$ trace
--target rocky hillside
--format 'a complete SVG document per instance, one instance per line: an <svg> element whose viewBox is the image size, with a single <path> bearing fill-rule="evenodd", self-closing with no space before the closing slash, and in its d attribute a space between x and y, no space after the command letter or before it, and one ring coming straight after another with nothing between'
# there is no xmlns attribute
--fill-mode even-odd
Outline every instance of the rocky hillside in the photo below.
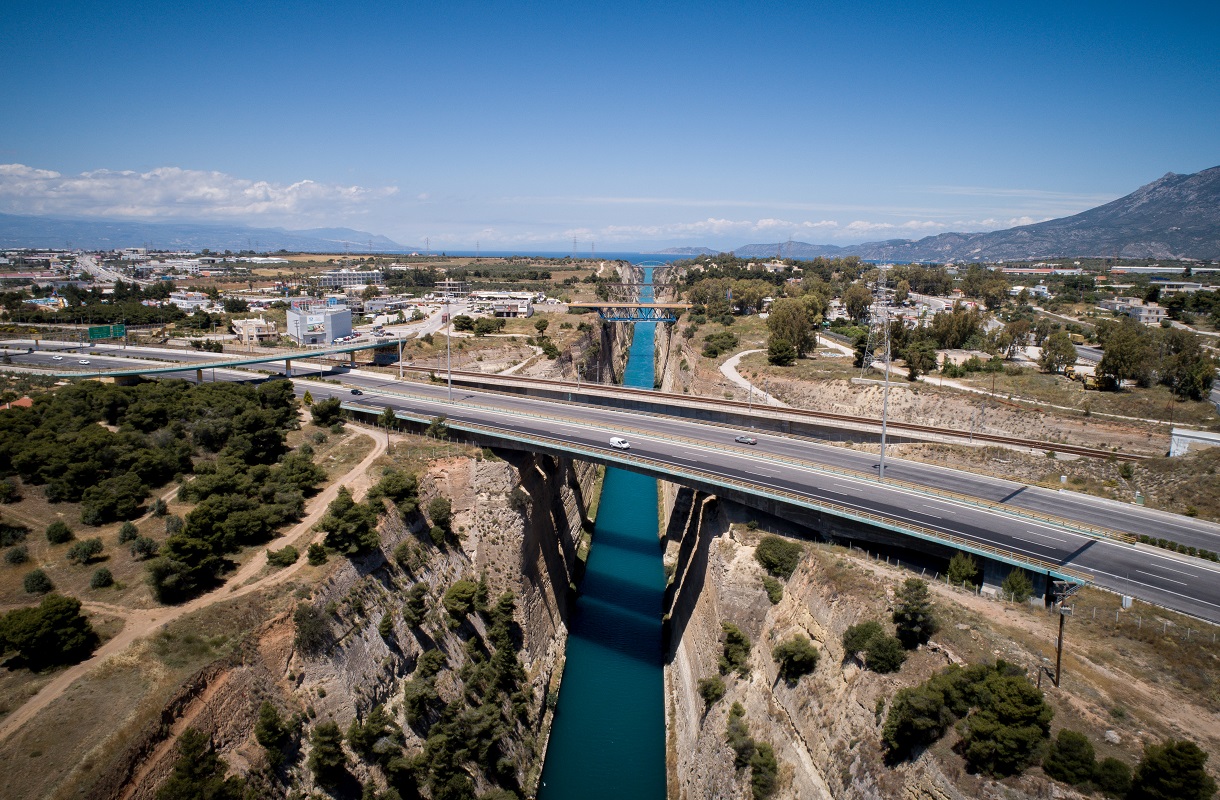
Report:
<svg viewBox="0 0 1220 800"><path fill-rule="evenodd" d="M338 559L321 584L297 588L295 609L268 622L238 655L204 670L182 690L158 729L132 744L127 766L102 777L90 792L95 797L153 798L179 757L173 741L189 726L209 737L234 774L243 775L258 797L285 797L320 791L359 796L362 787L395 788L405 797L417 786L437 788L437 763L459 763L478 793L501 789L530 794L541 768L554 693L562 671L569 589L578 569L577 550L589 503L597 490L598 471L590 465L508 452L505 458L451 458L434 461L419 483L419 508L428 509L433 498L448 498L452 509L447 542L437 545L431 520L418 510L404 515L392 507L380 528L380 547L362 558ZM339 747L346 763L333 784L321 786L315 764L329 723L345 736ZM259 738L259 715L265 701L275 708L287 731L281 746L268 748ZM488 679L518 685L498 701ZM464 610L457 599L462 585L472 589ZM462 742L441 754L437 748L456 737Z"/></svg>

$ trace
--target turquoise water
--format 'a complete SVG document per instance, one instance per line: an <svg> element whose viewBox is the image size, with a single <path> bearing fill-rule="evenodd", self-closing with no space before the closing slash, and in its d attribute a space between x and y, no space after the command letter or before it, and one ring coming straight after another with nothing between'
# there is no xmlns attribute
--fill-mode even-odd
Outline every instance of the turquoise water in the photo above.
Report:
<svg viewBox="0 0 1220 800"><path fill-rule="evenodd" d="M666 786L661 611L665 580L658 537L657 480L610 467L606 472L587 570L571 616L566 665L538 794L540 800L664 799ZM636 324L623 383L628 386L653 389L655 323ZM651 270L646 270L645 281L651 281Z"/></svg>

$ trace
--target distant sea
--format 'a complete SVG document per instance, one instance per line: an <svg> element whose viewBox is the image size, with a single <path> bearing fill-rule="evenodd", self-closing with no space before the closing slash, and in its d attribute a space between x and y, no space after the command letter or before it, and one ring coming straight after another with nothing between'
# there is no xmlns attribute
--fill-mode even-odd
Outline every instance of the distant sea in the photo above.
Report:
<svg viewBox="0 0 1220 800"><path fill-rule="evenodd" d="M691 258L693 256L668 254L653 254L633 252L607 252L585 253L529 251L434 251L428 251L429 255L442 255L464 257L486 257L503 258L512 256L560 259L567 258L609 260L622 260L637 264L647 261L662 263L670 263Z"/></svg>

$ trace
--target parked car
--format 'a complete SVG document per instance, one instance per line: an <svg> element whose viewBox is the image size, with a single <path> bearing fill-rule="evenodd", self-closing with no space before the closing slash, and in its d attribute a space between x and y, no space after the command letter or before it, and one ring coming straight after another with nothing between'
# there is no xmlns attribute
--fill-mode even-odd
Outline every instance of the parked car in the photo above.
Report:
<svg viewBox="0 0 1220 800"><path fill-rule="evenodd" d="M626 450L630 449L630 444L626 439L619 437L611 437L609 441L610 446L616 449Z"/></svg>
<svg viewBox="0 0 1220 800"><path fill-rule="evenodd" d="M734 441L738 443L752 445L757 445L757 440L756 438L744 435L739 435L735 437Z"/></svg>

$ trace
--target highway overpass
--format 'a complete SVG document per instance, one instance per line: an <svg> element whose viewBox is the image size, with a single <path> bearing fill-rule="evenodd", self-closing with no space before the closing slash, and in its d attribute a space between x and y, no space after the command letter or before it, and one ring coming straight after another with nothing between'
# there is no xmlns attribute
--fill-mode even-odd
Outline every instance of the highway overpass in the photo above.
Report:
<svg viewBox="0 0 1220 800"><path fill-rule="evenodd" d="M443 413L455 428L469 431L485 441L613 464L703 489L766 503L782 502L814 513L852 520L926 541L932 541L1057 575L1090 575L1098 585L1214 621L1220 621L1220 569L1215 564L1125 542L1124 535L1145 533L1212 550L1220 550L1220 526L1154 510L896 459L888 459L885 482L876 478L877 456L873 453L775 434L756 433L756 447L732 442L739 429L686 419L456 388L451 403L445 385L400 382L386 375L333 369L327 377L343 379L345 385L319 381L297 381L299 395L308 388L316 399L333 396L379 413L388 406L403 418L422 422ZM249 380L255 375L225 366L216 367L216 379ZM609 448L609 436L623 435L633 443L629 455ZM162 366L156 362L144 368L128 359L117 360L131 374ZM264 361L259 366L278 371L280 366ZM357 398L350 393L354 386L364 393Z"/></svg>

